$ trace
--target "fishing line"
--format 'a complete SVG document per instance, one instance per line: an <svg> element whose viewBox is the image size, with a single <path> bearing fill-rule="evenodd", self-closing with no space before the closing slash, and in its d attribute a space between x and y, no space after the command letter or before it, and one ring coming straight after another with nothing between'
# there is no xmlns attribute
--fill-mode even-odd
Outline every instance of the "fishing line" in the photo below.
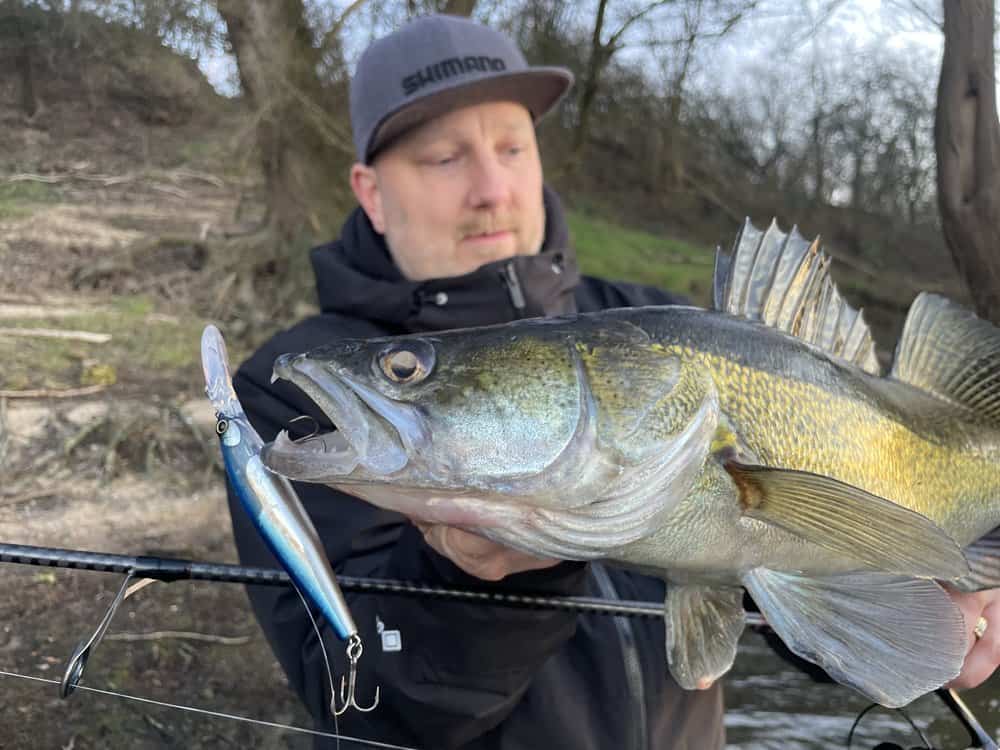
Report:
<svg viewBox="0 0 1000 750"><path fill-rule="evenodd" d="M415 748L345 735L336 734L294 725L280 723L212 710L178 704L83 685L79 685L75 689L137 702L196 713L213 717L241 721L271 728L301 733L316 736L349 741L387 750L415 750ZM0 670L0 675L49 684L60 685L58 680Z"/></svg>
<svg viewBox="0 0 1000 750"><path fill-rule="evenodd" d="M873 710L884 707L876 703L872 703L859 713L855 719L848 734L846 746L847 750L851 750L853 743L854 735L861 721L867 714ZM904 709L900 708L893 709L903 716L916 733L918 734L925 746L920 750L932 750L935 748L920 728Z"/></svg>
<svg viewBox="0 0 1000 750"><path fill-rule="evenodd" d="M319 643L325 666L330 688L330 703L329 707L335 724L335 731L338 735L337 742L337 750L340 748L339 729L339 718L337 713L335 704L336 694L332 669L321 631L319 627L308 603L298 586L293 584L293 586L300 599L311 622Z"/></svg>

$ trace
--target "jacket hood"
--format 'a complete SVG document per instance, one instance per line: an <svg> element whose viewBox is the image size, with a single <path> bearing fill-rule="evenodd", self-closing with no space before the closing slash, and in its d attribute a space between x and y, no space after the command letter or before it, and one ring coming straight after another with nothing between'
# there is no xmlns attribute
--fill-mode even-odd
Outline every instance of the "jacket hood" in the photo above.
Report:
<svg viewBox="0 0 1000 750"><path fill-rule="evenodd" d="M574 291L580 279L575 253L572 248L562 207L557 195L545 187L546 232L541 252L532 256L519 256L492 262L462 276L416 281L406 280L392 259L383 236L376 232L362 209L357 207L345 222L339 240L313 249L311 256L321 311L368 319L403 331L412 332L501 323L523 318L575 312Z"/></svg>

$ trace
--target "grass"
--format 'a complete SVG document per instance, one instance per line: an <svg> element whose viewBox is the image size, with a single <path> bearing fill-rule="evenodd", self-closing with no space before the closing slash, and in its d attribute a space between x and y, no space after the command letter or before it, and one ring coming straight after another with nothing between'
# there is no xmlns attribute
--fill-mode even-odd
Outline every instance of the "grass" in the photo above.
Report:
<svg viewBox="0 0 1000 750"><path fill-rule="evenodd" d="M141 296L120 296L101 307L75 316L49 319L40 318L5 320L3 326L17 328L52 328L112 334L112 341L102 344L47 338L0 338L0 358L7 363L0 372L0 389L66 388L84 385L127 382L134 385L148 381L167 381L196 390L200 382L200 337L205 321L196 315L185 313L160 315L149 298ZM239 362L245 352L232 351L233 362Z"/></svg>
<svg viewBox="0 0 1000 750"><path fill-rule="evenodd" d="M714 258L714 251L677 240L623 227L579 212L569 212L568 221L571 235L584 273L610 279L649 284L689 296L694 303L704 305L709 302Z"/></svg>
<svg viewBox="0 0 1000 750"><path fill-rule="evenodd" d="M26 181L27 182L0 182L0 221L5 221L23 218L34 212L42 204L50 203L58 199L58 191L51 185L43 183Z"/></svg>

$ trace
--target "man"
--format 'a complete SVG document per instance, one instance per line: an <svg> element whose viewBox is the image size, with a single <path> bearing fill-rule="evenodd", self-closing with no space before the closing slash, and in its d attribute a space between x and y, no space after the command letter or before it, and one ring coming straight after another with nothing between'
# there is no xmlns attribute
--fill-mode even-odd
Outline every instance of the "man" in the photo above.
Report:
<svg viewBox="0 0 1000 750"><path fill-rule="evenodd" d="M571 74L558 68L529 68L519 50L504 36L465 19L430 15L373 44L362 57L351 85L351 115L358 160L349 177L360 206L346 221L340 240L312 251L322 313L273 338L238 371L235 387L255 427L269 440L299 414L310 414L326 429L330 424L306 397L284 382L270 384L271 364L280 353L303 351L338 338L376 336L506 322L525 317L677 301L663 291L579 276L559 200L544 184L533 126L571 86ZM342 733L395 744L428 748L719 748L723 743L721 687L683 691L668 677L662 622L524 610L385 595L351 596L350 604L366 645L358 685L362 705L379 684L382 701L373 713L347 712L338 721ZM449 587L484 586L630 599L664 600L662 581L598 565L539 559L441 524L413 526L405 518L317 485L297 485L337 570L343 574L407 579ZM293 591L249 590L257 616L292 685L325 729L333 729L324 661L303 604ZM231 492L230 502L237 545L244 564L275 564Z"/></svg>

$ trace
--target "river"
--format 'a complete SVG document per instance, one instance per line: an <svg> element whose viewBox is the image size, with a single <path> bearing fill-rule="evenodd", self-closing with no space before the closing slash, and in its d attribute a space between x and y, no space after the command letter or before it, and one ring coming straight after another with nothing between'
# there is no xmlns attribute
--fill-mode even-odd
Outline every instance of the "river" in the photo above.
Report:
<svg viewBox="0 0 1000 750"><path fill-rule="evenodd" d="M726 724L728 750L828 750L847 747L847 738L855 719L871 702L853 691L835 684L817 682L790 663L778 657L760 634L748 630L742 640L737 660L725 683L727 706ZM904 710L930 741L934 750L964 750L970 746L970 738L964 728L936 695L928 695L913 702ZM879 708L867 713L857 726L851 747L858 750L871 750L881 742L894 742L904 748L926 747L918 734L900 712ZM963 698L986 729L996 738L1000 729L1000 675L978 688L961 693Z"/></svg>

